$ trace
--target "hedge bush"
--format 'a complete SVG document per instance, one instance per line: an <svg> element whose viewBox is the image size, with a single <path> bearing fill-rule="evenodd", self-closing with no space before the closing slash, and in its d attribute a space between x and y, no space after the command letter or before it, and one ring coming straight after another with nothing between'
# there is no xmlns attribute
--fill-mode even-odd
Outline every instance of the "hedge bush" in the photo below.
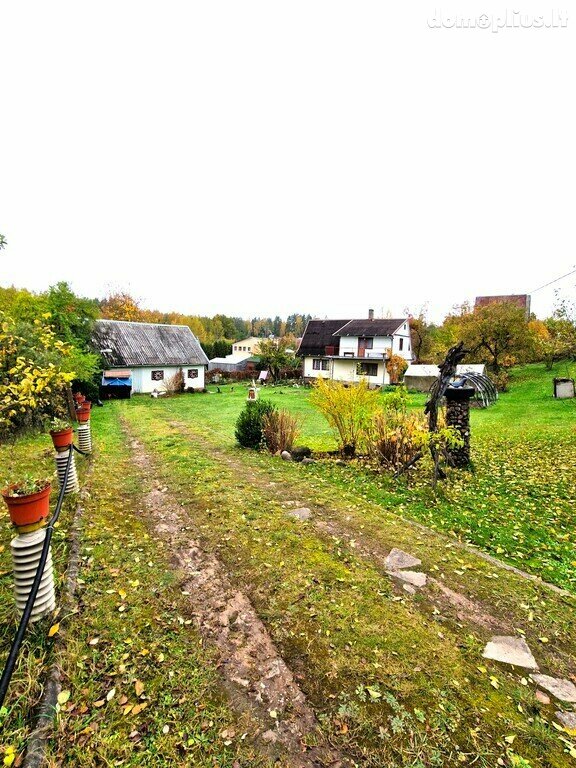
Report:
<svg viewBox="0 0 576 768"><path fill-rule="evenodd" d="M247 401L245 407L238 417L235 428L235 436L237 441L241 446L254 449L260 448L263 441L263 422L266 415L275 412L276 408L271 402L264 400Z"/></svg>

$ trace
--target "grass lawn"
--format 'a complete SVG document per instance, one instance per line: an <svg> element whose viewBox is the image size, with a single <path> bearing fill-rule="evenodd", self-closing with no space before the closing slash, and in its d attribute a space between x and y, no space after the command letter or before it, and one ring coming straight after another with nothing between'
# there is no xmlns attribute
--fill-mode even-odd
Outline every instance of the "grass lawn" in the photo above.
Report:
<svg viewBox="0 0 576 768"><path fill-rule="evenodd" d="M513 369L511 390L489 409L472 411L472 444L473 472L454 472L435 495L429 489L429 468L423 465L409 481L395 481L385 474L376 474L359 461L344 469L330 465L320 464L312 470L341 490L354 487L359 497L369 499L378 505L457 536L512 564L529 571L563 588L576 592L576 553L575 549L576 487L573 480L576 470L576 400L554 400L552 393L553 376L566 375L565 364L547 372L541 364ZM162 408L164 414L185 420L221 445L233 450L235 421L246 400L246 385L222 386L218 395L214 386L209 387L211 394L187 396L160 403L149 398L135 397L126 407L142 410ZM310 406L308 388L270 387L262 390L260 396L299 416L301 421L301 442L317 450L336 449L335 439L324 418ZM424 407L425 395L413 394L410 399L413 407Z"/></svg>
<svg viewBox="0 0 576 768"><path fill-rule="evenodd" d="M235 449L232 439L221 440L222 421L209 424L200 417L203 408L226 398L224 394L152 402L143 398L111 405L156 459L158 480L175 489L191 516L205 547L217 554L240 589L248 595L284 657L297 676L330 739L363 766L454 766L459 764L524 766L571 765L568 753L557 753L554 730L534 703L527 679L482 661L481 652L489 633L443 603L417 596L410 600L394 589L370 553L398 546L419 555L428 573L437 575L439 585L463 595L510 627L505 632L525 634L543 669L571 675L576 649L572 626L576 616L576 604L454 547L453 540L410 526L393 512L371 500L368 485L376 481L354 464L342 467L322 462L304 467L265 454ZM286 507L310 506L325 527L304 525L286 519ZM360 472L366 485L359 493L356 477ZM305 409L305 393L293 394ZM519 754L526 762L514 762Z"/></svg>
<svg viewBox="0 0 576 768"><path fill-rule="evenodd" d="M272 718L263 726L254 711L240 710L222 680L222 661L193 625L166 542L151 528L143 511L147 490L161 486L188 517L181 536L200 540L204 550L218 557L233 584L251 603L313 709L324 737L346 758L345 765L379 768L475 765L484 768L569 768L576 765L576 735L553 724L556 705L539 702L526 672L482 659L482 647L492 634L524 635L544 673L573 678L576 672L576 600L500 568L458 545L457 536L576 594L574 539L574 435L576 403L550 397L552 373L531 366L514 371L513 388L490 410L473 412L473 472L454 472L436 495L429 488L429 468L423 465L410 480L395 481L359 460L341 466L327 459L305 466L235 446L233 425L246 399L245 386L159 401L144 397L108 403L92 415L96 453L84 515L79 612L41 622L29 632L1 719L0 759L13 747L21 755L47 665L56 660L63 670L63 686L69 697L62 705L48 757L50 765L196 766L238 768L291 764L273 760L254 735L275 724ZM308 402L308 390L278 387L262 394L302 417L302 442L320 451L336 447L329 428ZM53 455L46 437L38 436L0 447L0 480L39 464L49 474ZM418 556L429 579L427 588L410 595L385 574L380 559L395 545ZM9 527L4 517L0 550L0 663L5 656L15 625L10 580ZM63 577L73 503L68 502L53 548L59 578ZM137 437L152 461L151 476L140 473L129 436ZM313 518L304 524L286 516L288 508L310 506ZM56 644L47 637L51 621L60 621ZM421 408L425 397L413 395L411 405Z"/></svg>
<svg viewBox="0 0 576 768"><path fill-rule="evenodd" d="M30 626L0 719L0 761L12 751L20 766L27 734L35 718L48 665L56 661L62 667L62 687L69 697L58 714L55 739L49 742L48 761L50 765L97 766L165 766L184 765L229 768L239 765L272 766L272 760L263 759L251 744L250 735L256 730L250 716L236 713L227 700L218 678L216 653L205 647L193 627L175 574L170 567L170 553L150 537L141 515L142 489L118 422L111 417L99 420L97 441L98 451L90 481L90 496L84 503L78 613L50 617ZM53 454L47 434L18 441L15 446L0 446L1 488L8 477L28 471L49 476L53 470ZM4 513L0 525L0 665L4 662L17 625L12 591L10 541L14 534ZM66 568L67 536L77 498L68 498L51 544L59 594ZM87 460L76 457L82 484L87 480ZM47 635L53 621L61 626L52 640ZM229 733L244 734L249 738L228 738Z"/></svg>

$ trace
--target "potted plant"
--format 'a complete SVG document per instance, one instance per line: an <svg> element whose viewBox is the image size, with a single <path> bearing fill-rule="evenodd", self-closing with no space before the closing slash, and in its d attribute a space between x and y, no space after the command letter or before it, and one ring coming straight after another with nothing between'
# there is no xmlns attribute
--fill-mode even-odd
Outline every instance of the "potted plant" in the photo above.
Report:
<svg viewBox="0 0 576 768"><path fill-rule="evenodd" d="M80 392L76 392L73 396L74 400L77 405L81 405L86 399L84 395Z"/></svg>
<svg viewBox="0 0 576 768"><path fill-rule="evenodd" d="M70 422L59 418L54 418L51 422L50 427L51 425L50 433L54 446L57 451L61 451L66 449L73 443L73 429Z"/></svg>
<svg viewBox="0 0 576 768"><path fill-rule="evenodd" d="M51 482L47 479L37 479L28 476L11 484L1 492L7 506L13 525L20 529L24 527L31 531L31 526L39 527L48 516L51 490Z"/></svg>
<svg viewBox="0 0 576 768"><path fill-rule="evenodd" d="M80 423L84 423L88 422L90 418L91 403L87 401L77 408L76 414L77 418Z"/></svg>

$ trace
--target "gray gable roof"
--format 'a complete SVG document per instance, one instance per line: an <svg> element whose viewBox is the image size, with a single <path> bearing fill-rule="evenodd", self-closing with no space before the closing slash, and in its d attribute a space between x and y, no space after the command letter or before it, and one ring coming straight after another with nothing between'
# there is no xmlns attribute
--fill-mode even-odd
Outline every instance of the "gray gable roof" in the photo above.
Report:
<svg viewBox="0 0 576 768"><path fill-rule="evenodd" d="M92 343L96 351L102 353L107 365L127 367L156 365L160 366L177 365L208 365L208 360L197 339L188 326L145 323L111 320L96 320L92 335ZM103 350L112 350L104 353Z"/></svg>

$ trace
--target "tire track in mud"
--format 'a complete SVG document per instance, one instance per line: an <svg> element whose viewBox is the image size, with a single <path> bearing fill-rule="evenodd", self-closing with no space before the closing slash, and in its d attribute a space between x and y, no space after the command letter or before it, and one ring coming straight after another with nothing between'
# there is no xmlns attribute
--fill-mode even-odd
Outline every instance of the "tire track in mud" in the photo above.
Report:
<svg viewBox="0 0 576 768"><path fill-rule="evenodd" d="M262 725L257 735L263 749L280 756L284 764L296 768L344 768L355 764L327 743L314 713L247 596L234 587L218 559L203 549L198 541L190 538L186 530L190 523L189 515L165 488L157 483L143 495L144 506L155 533L171 546L173 567L182 575L180 585L187 598L191 614L201 635L219 650L221 658L219 669L232 702L238 709L250 711ZM121 421L133 455L133 462L144 478L154 482L154 461L141 442L134 437L126 420Z"/></svg>

